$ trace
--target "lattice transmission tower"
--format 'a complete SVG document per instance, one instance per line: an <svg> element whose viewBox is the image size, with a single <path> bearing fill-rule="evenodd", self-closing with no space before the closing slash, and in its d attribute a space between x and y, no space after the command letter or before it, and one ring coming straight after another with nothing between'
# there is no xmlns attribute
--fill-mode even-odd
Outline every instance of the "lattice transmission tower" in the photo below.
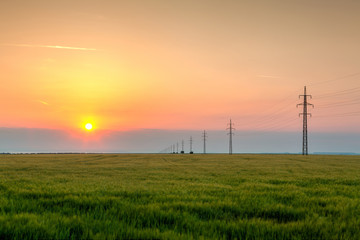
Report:
<svg viewBox="0 0 360 240"><path fill-rule="evenodd" d="M206 154L206 144L207 134L205 130L204 130L202 135L203 141L203 153Z"/></svg>
<svg viewBox="0 0 360 240"><path fill-rule="evenodd" d="M233 150L232 147L232 137L234 134L234 132L232 132L236 129L232 126L234 125L231 120L230 118L230 124L229 122L227 130L229 130L229 134L228 132L229 138L229 155L232 155Z"/></svg>
<svg viewBox="0 0 360 240"><path fill-rule="evenodd" d="M308 134L307 121L307 117L310 116L311 118L311 113L308 113L308 106L310 106L314 107L314 105L308 102L308 98L309 96L311 100L312 99L312 95L307 95L306 88L306 86L304 86L304 93L303 95L299 95L299 98L303 97L303 103L297 104L297 107L301 105L302 107L303 105L303 112L301 113L299 113L299 118L302 114L303 118L303 138L302 151L302 155L308 155Z"/></svg>
<svg viewBox="0 0 360 240"><path fill-rule="evenodd" d="M188 153L193 154L192 146L193 142L192 135L190 138L190 152Z"/></svg>

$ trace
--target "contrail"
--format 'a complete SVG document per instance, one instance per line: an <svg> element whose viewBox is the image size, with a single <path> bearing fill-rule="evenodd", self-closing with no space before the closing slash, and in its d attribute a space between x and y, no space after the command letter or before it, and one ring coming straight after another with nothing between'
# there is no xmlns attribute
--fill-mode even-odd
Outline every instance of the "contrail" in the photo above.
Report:
<svg viewBox="0 0 360 240"><path fill-rule="evenodd" d="M78 47L60 46L44 45L40 45L24 44L0 44L4 46L22 47L28 47L43 48L47 48L64 49L74 50L91 51L95 51L98 49L92 48L82 48Z"/></svg>

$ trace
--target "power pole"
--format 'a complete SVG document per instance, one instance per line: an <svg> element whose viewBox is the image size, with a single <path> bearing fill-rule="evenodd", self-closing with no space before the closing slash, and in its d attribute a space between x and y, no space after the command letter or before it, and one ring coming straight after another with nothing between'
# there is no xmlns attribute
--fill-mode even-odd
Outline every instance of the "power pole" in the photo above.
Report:
<svg viewBox="0 0 360 240"><path fill-rule="evenodd" d="M206 142L207 134L205 130L204 131L202 135L203 139L203 153L206 154Z"/></svg>
<svg viewBox="0 0 360 240"><path fill-rule="evenodd" d="M178 151L179 147L179 143L177 141L176 146L176 150L177 148L176 153L177 154L180 152Z"/></svg>
<svg viewBox="0 0 360 240"><path fill-rule="evenodd" d="M309 114L311 118L311 113L308 113L307 110L308 108L306 107L310 106L314 107L314 105L310 103L307 102L307 97L311 97L309 98L312 99L312 95L307 95L306 90L306 86L304 86L304 95L299 95L299 98L303 97L303 103L297 104L297 108L300 105L304 106L303 107L303 113L299 113L299 118L302 114L303 116L303 138L302 151L302 155L308 155L308 138L307 121L307 117Z"/></svg>
<svg viewBox="0 0 360 240"><path fill-rule="evenodd" d="M232 136L234 135L233 131L236 129L232 126L234 125L231 120L230 118L230 124L229 122L227 130L229 130L229 134L228 132L229 138L229 155L232 155Z"/></svg>
<svg viewBox="0 0 360 240"><path fill-rule="evenodd" d="M190 154L193 154L192 146L193 140L192 139L192 135L190 138Z"/></svg>
<svg viewBox="0 0 360 240"><path fill-rule="evenodd" d="M184 154L184 140L182 140L182 147L181 154Z"/></svg>

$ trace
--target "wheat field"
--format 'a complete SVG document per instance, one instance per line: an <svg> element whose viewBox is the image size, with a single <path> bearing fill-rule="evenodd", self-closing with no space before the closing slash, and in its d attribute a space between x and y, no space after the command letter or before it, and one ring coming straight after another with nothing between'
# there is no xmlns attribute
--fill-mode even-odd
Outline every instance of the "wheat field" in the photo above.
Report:
<svg viewBox="0 0 360 240"><path fill-rule="evenodd" d="M204 155L135 154L33 154L31 155L0 155L0 239L360 239L360 156L234 155L208 154Z"/></svg>

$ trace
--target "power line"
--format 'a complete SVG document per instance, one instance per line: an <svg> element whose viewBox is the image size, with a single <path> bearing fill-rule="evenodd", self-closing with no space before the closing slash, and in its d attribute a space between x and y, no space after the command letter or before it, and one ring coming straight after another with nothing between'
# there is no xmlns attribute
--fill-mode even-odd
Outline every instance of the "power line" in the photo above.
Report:
<svg viewBox="0 0 360 240"><path fill-rule="evenodd" d="M356 94L360 92L360 87L354 87L356 88L352 88L338 91L327 93L322 94L315 97L313 98L316 99L331 98L335 96L347 95L348 96L352 94Z"/></svg>
<svg viewBox="0 0 360 240"><path fill-rule="evenodd" d="M291 116L287 117L283 115L278 115L276 118L275 116L270 118L269 119L268 117L266 122L261 123L254 125L247 125L250 126L246 128L250 129L249 128L256 131L263 130L267 130L272 128L275 126L282 125L283 123L287 123L288 121L293 119ZM266 118L264 118L264 122L265 120ZM285 112L283 113L288 113L286 112Z"/></svg>
<svg viewBox="0 0 360 240"><path fill-rule="evenodd" d="M326 83L338 81L343 80L345 79L354 77L360 75L360 72L356 72L356 73L349 74L344 76L332 79L319 82L315 82L315 83L309 85L309 86L313 86L321 84L325 84Z"/></svg>
<svg viewBox="0 0 360 240"><path fill-rule="evenodd" d="M255 131L257 132L251 132L239 133L239 135L244 136L263 135L270 134L274 132L272 131L276 131L284 129L291 126L294 126L295 121L299 120L297 119L299 118L295 117L291 119L285 119L284 121L280 122L277 124L273 124L273 126L271 126L265 129L256 129ZM261 132L259 131L261 130Z"/></svg>
<svg viewBox="0 0 360 240"><path fill-rule="evenodd" d="M241 125L241 127L245 129L260 130L265 130L270 127L271 129L275 123L275 125L278 125L280 121L287 122L289 118L290 117L286 117L293 115L293 105L298 101L295 99L289 103L288 98L286 98L281 101L281 103L283 103L285 99L287 103L284 107L284 104L274 104L270 106L270 107L263 111L261 111L262 117L257 116L257 118L255 118L256 116L252 117L247 123ZM266 114L270 108L274 110L268 114ZM276 108L272 107L274 106L278 106Z"/></svg>
<svg viewBox="0 0 360 240"><path fill-rule="evenodd" d="M328 115L327 114L323 115L318 115L313 118L323 118L327 117L325 118L334 117L351 117L360 116L360 111L357 111L353 112L347 112L339 113Z"/></svg>
<svg viewBox="0 0 360 240"><path fill-rule="evenodd" d="M337 102L326 104L319 104L319 107L325 108L329 108L348 106L356 105L360 104L360 99L358 100L353 100L347 101Z"/></svg>
<svg viewBox="0 0 360 240"><path fill-rule="evenodd" d="M280 120L278 122L274 122L270 125L265 126L267 127L252 128L246 131L251 132L270 132L270 131L283 129L290 126L295 127L295 125L293 124L296 119L297 121L297 118L288 118ZM240 135L243 135L243 133L240 133ZM248 132L247 134L249 134Z"/></svg>
<svg viewBox="0 0 360 240"><path fill-rule="evenodd" d="M307 102L307 97L313 98L312 97L312 96L306 94L306 85L304 88L304 95L299 95L299 98L303 97L303 103L297 104L297 108L300 105L304 106L303 107L303 113L300 113L299 116L303 115L303 138L302 151L302 155L308 155L308 138L307 121L307 116L312 114L307 112L307 107L310 106L314 107L314 105L310 103Z"/></svg>

